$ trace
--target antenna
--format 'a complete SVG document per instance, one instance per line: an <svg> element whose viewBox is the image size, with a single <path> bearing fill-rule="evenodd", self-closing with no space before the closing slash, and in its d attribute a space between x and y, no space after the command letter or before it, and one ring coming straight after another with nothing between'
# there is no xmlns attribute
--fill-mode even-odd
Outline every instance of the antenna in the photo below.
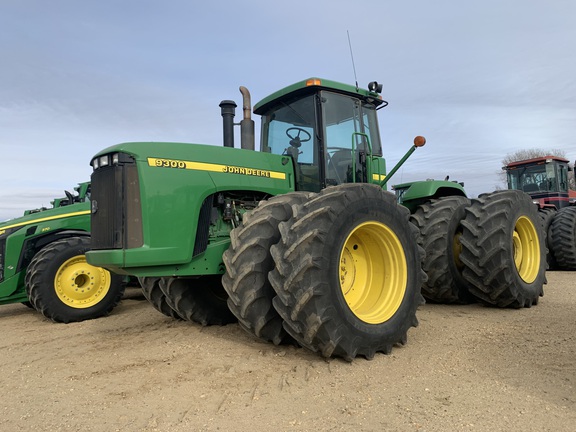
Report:
<svg viewBox="0 0 576 432"><path fill-rule="evenodd" d="M357 92L359 88L358 83L354 60L352 47L350 37L349 31L347 29L347 33L351 58L354 74L355 81L356 87Z"/></svg>

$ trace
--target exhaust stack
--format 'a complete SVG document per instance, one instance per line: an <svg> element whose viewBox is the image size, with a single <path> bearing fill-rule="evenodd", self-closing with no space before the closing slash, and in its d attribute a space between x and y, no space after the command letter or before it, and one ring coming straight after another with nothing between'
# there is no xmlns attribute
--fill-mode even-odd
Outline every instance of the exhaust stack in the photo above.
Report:
<svg viewBox="0 0 576 432"><path fill-rule="evenodd" d="M221 109L221 113L223 120L223 143L224 147L234 147L234 125L235 109L237 105L234 101L230 100L223 100L219 105Z"/></svg>
<svg viewBox="0 0 576 432"><path fill-rule="evenodd" d="M255 150L255 137L254 128L255 130L254 122L251 118L251 96L249 90L241 85L239 89L243 97L243 119L240 123L241 135L241 148L249 150Z"/></svg>

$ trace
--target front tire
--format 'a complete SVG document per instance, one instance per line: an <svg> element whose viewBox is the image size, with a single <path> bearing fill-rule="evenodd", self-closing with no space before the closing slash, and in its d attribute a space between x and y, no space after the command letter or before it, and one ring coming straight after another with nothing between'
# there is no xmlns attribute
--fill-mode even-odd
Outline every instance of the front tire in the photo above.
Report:
<svg viewBox="0 0 576 432"><path fill-rule="evenodd" d="M36 254L28 267L25 279L27 293L31 304L46 317L56 322L68 323L81 321L100 317L109 314L120 301L124 293L125 285L121 276L111 273L105 269L92 266L86 262L85 254L90 248L90 237L71 237L55 241L47 245Z"/></svg>
<svg viewBox="0 0 576 432"><path fill-rule="evenodd" d="M276 295L268 279L268 274L274 267L274 262L270 254L270 247L280 240L278 224L291 218L294 211L293 207L301 204L308 199L309 193L295 192L273 197L260 203L255 209L245 214L241 225L230 232L231 246L222 256L227 272L223 275L222 283L229 296L228 305L233 314L237 317L240 325L243 329L261 339L278 345L291 339L282 326L282 319L272 305L272 299Z"/></svg>
<svg viewBox="0 0 576 432"><path fill-rule="evenodd" d="M469 291L482 302L488 305L513 308L528 307L535 305L543 294L543 284L545 284L546 257L545 239L537 209L528 195L515 189L480 195L466 210L466 217L462 224L464 228L461 240L463 249L460 257L465 266L463 276L469 283Z"/></svg>
<svg viewBox="0 0 576 432"><path fill-rule="evenodd" d="M277 296L272 302L284 321L285 330L302 345L326 357L337 356L350 361L359 355L370 359L378 352L390 353L393 345L406 343L408 328L417 325L416 308L424 301L419 291L425 276L421 268L421 250L416 243L417 228L410 223L408 210L398 205L393 195L374 185L362 184L348 184L325 189L297 209L297 214L289 221L280 223L281 241L270 249L277 267L268 275Z"/></svg>

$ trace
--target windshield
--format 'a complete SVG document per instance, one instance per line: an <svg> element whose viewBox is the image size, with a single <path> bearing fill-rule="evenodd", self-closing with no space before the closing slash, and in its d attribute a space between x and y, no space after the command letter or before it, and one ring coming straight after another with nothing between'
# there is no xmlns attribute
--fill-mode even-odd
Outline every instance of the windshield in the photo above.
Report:
<svg viewBox="0 0 576 432"><path fill-rule="evenodd" d="M567 174L564 166L553 163L535 165L520 167L516 169L507 171L509 188L514 189L521 190L528 193L539 192L563 192L567 191ZM557 167L561 168L557 170Z"/></svg>

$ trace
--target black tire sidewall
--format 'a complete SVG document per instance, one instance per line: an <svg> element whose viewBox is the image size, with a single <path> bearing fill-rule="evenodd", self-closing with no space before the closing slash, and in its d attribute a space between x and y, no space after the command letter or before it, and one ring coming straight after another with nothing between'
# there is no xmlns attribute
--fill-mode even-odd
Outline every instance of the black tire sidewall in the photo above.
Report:
<svg viewBox="0 0 576 432"><path fill-rule="evenodd" d="M535 279L530 283L525 282L520 275L519 271L514 263L514 249L512 240L507 245L510 262L513 269L512 273L518 284L521 285L523 290L529 293L528 297L538 296L542 288L546 264L546 254L545 239L543 233L543 229L539 229L540 225L540 219L538 215L536 206L529 200L522 199L515 202L511 200L510 213L510 217L507 221L507 225L506 232L511 240L515 229L516 223L523 216L528 218L531 222L537 234L539 243L540 256L539 271ZM541 268L544 264L544 269Z"/></svg>
<svg viewBox="0 0 576 432"><path fill-rule="evenodd" d="M551 224L549 232L551 240L550 245L552 248L555 261L559 269L566 270L572 270L576 268L576 206L569 206L561 209L557 212Z"/></svg>
<svg viewBox="0 0 576 432"><path fill-rule="evenodd" d="M342 292L339 278L340 256L347 238L352 231L359 225L366 222L374 221L382 223L394 232L401 244L405 255L405 264L407 269L420 269L421 265L416 246L416 242L407 226L408 222L399 211L391 211L390 206L381 201L377 200L370 203L358 203L353 206L346 207L338 219L329 230L323 256L328 257L327 271L325 276L328 280L327 288L333 291L330 295L338 301L332 304L336 308L333 319L341 320L350 331L361 337L370 336L378 340L384 335L396 333L398 329L406 326L406 322L413 313L413 303L419 301L420 289L409 292L409 287L418 286L413 273L408 271L407 276L406 292L399 308L389 320L380 324L369 324L359 319L348 306Z"/></svg>
<svg viewBox="0 0 576 432"><path fill-rule="evenodd" d="M459 230L462 231L462 227L461 223L466 214L466 208L470 205L469 200L466 199L455 209L451 219L448 224L446 236L446 244L448 261L447 263L452 276L454 279L456 284L459 288L458 292L458 296L462 301L469 302L471 297L467 290L468 284L462 274L463 268L458 268L454 254L453 245L453 240Z"/></svg>
<svg viewBox="0 0 576 432"><path fill-rule="evenodd" d="M54 282L57 273L65 262L74 257L83 256L90 248L90 237L77 237L81 241L75 245L69 242L74 238L68 238L57 241L67 245L63 250L57 250L55 247L56 241L44 247L54 248L54 255L50 261L45 266L41 275L36 283L35 290L39 290L35 305L37 309L47 311L51 318L57 321L68 322L72 322L95 318L108 313L111 307L111 303L116 304L118 295L118 287L123 286L123 278L110 272L110 286L105 296L97 303L86 308L76 308L69 306L61 301L57 294Z"/></svg>
<svg viewBox="0 0 576 432"><path fill-rule="evenodd" d="M492 306L517 308L530 307L538 302L539 297L543 295L543 286L546 282L546 267L544 231L536 207L528 195L516 189L480 195L467 210L467 216L463 224L465 228L462 240L463 248L462 258L466 267L463 274L470 284L469 292L481 302ZM514 233L518 219L523 216L529 219L535 230L539 244L538 256L540 261L535 279L530 284L522 279L514 259Z"/></svg>

